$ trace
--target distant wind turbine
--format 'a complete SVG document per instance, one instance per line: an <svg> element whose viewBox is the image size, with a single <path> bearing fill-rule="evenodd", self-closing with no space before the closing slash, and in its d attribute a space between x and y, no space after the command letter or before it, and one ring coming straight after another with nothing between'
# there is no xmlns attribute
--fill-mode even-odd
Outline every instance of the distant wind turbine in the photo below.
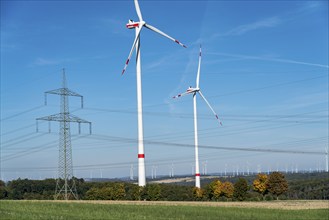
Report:
<svg viewBox="0 0 329 220"><path fill-rule="evenodd" d="M191 87L188 88L186 92L183 93L173 97L174 98L178 98L185 95L192 94L193 96L194 119L194 129L195 149L195 178L196 178L195 182L195 186L200 189L200 169L199 164L198 143L198 139L197 118L197 113L196 96L197 92L206 103L220 124L222 125L222 124L218 116L207 100L202 93L199 87L200 72L201 60L201 47L200 45L199 59L197 75L196 82L196 86L195 88Z"/></svg>
<svg viewBox="0 0 329 220"><path fill-rule="evenodd" d="M325 160L326 162L325 167L326 167L325 171L328 172L329 172L329 157L328 159L329 155L329 144L326 149L325 147Z"/></svg>
<svg viewBox="0 0 329 220"><path fill-rule="evenodd" d="M158 29L148 24L143 20L141 11L137 0L134 0L136 10L139 20L138 22L134 22L133 20L129 20L126 26L129 29L135 29L136 33L135 39L124 67L122 73L123 75L128 65L134 49L136 48L136 64L137 86L137 104L138 126L138 186L146 186L145 163L144 145L143 134L143 129L142 106L142 95L141 74L141 70L140 49L141 45L140 44L140 34L143 27L145 27L175 42L184 47L186 46Z"/></svg>

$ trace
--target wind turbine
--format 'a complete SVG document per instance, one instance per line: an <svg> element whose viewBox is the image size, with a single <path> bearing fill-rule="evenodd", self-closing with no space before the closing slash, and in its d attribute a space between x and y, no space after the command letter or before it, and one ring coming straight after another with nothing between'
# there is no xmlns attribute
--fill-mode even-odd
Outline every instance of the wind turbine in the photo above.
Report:
<svg viewBox="0 0 329 220"><path fill-rule="evenodd" d="M129 20L126 26L129 29L135 29L135 38L131 49L123 70L122 73L123 75L128 65L134 49L136 48L136 64L137 86L137 104L138 126L138 186L146 186L145 163L144 145L143 134L143 129L142 106L142 93L141 74L141 70L140 47L140 36L141 30L145 27L173 41L186 48L186 46L158 29L148 24L143 20L141 11L137 0L134 0L135 8L139 19L140 20L136 22L132 20Z"/></svg>
<svg viewBox="0 0 329 220"><path fill-rule="evenodd" d="M196 178L195 182L195 186L200 189L200 171L199 164L198 143L198 139L197 118L197 111L196 96L197 92L206 103L220 124L221 126L222 124L218 116L207 100L202 93L199 87L200 72L201 60L201 47L200 45L199 59L197 75L196 82L196 87L194 88L190 86L187 90L187 91L183 93L173 97L174 98L178 98L185 95L191 94L193 95L193 99L194 119L194 129L195 149L195 178Z"/></svg>

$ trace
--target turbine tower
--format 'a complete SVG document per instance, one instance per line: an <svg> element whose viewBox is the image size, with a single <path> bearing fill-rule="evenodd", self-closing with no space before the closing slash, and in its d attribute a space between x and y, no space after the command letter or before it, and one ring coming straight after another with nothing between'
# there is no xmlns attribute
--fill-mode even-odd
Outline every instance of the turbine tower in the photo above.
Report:
<svg viewBox="0 0 329 220"><path fill-rule="evenodd" d="M70 126L70 122L74 122L78 123L79 127L79 135L81 131L80 126L81 123L89 123L90 135L91 133L91 122L82 119L69 113L69 109L68 96L75 96L81 98L81 106L83 109L83 96L68 89L67 86L65 74L65 69L63 69L63 73L62 88L49 91L45 92L45 104L47 104L47 94L51 94L60 95L60 101L61 99L60 107L61 113L52 115L39 118L36 119L38 123L39 120L51 121L55 121L60 122L59 141L59 153L58 174L58 178L56 184L55 199L78 199L75 182L73 176L72 151L71 143ZM38 124L37 125L37 131L38 129Z"/></svg>
<svg viewBox="0 0 329 220"><path fill-rule="evenodd" d="M221 126L222 124L218 116L200 90L199 85L200 74L201 58L201 45L200 47L198 68L196 82L196 86L195 88L189 87L186 92L183 93L173 97L174 98L178 98L185 95L191 94L193 95L193 99L194 119L194 130L195 150L195 178L196 178L195 182L195 186L200 189L200 170L199 163L198 142L198 138L197 117L197 111L196 96L197 92L206 103L220 124Z"/></svg>
<svg viewBox="0 0 329 220"><path fill-rule="evenodd" d="M325 163L326 161L325 167L326 167L325 171L328 172L329 172L329 158L328 160L329 154L329 144L326 149L325 147L325 160L326 158Z"/></svg>
<svg viewBox="0 0 329 220"><path fill-rule="evenodd" d="M133 20L129 20L126 26L129 29L135 29L135 39L124 67L122 73L123 75L128 65L134 49L136 48L136 66L137 88L137 104L138 126L138 186L145 186L146 184L145 164L144 141L143 128L142 105L142 92L141 73L141 69L140 46L141 48L140 39L140 34L143 27L145 27L179 44L184 47L187 47L181 43L177 40L173 38L156 28L148 24L143 20L140 8L137 0L134 0L135 7L139 20L138 22L134 22Z"/></svg>
<svg viewBox="0 0 329 220"><path fill-rule="evenodd" d="M134 169L133 164L131 164L130 169L130 180L134 180Z"/></svg>

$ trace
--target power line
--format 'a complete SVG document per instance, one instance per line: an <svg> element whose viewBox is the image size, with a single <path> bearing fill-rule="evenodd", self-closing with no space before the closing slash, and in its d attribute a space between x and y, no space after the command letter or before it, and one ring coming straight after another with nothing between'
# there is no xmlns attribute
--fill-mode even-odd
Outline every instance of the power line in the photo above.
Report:
<svg viewBox="0 0 329 220"><path fill-rule="evenodd" d="M6 141L8 142L2 143L1 142L1 146L2 150L3 150L11 146L26 142L27 141L38 138L44 135L45 134L40 134L36 136L32 136L32 135L37 133L34 132L32 133L30 133L26 135L13 139ZM17 141L13 143L9 143L12 142L15 141ZM29 138L27 138L24 137L28 137ZM26 138L25 139L24 139L22 138ZM20 140L21 139L23 140Z"/></svg>
<svg viewBox="0 0 329 220"><path fill-rule="evenodd" d="M285 118L289 118L304 115L315 113L323 112L322 110L320 111L316 111L297 114L293 115L281 116L280 117L267 119L257 120L252 123L243 123L224 127L226 128L223 132L222 129L219 135L218 128L218 127L211 128L202 130L204 131L208 130L209 132L200 133L200 136L207 137L211 137L210 134L214 134L216 136L225 136L239 134L249 132L259 131L260 129L263 130L269 126L267 125L259 125L251 127L236 129L234 131L226 130L232 128L239 127L243 125L248 125L256 123L262 123ZM287 125L283 125L272 127L266 130L273 129L274 129L286 127L298 126L300 124L296 123L294 123ZM190 134L186 134L189 132L184 132L182 133L187 135L178 135L176 134L181 134L176 132L174 134L171 139L175 138L174 139L185 137L189 137L192 135ZM162 136L167 136L171 134L165 134L167 135L163 135L151 136L152 137L156 137L158 138Z"/></svg>
<svg viewBox="0 0 329 220"><path fill-rule="evenodd" d="M1 136L5 136L9 134L15 133L15 132L23 130L28 128L36 126L35 125L35 123L31 124L29 124L29 125L18 128L15 129L1 134Z"/></svg>
<svg viewBox="0 0 329 220"><path fill-rule="evenodd" d="M319 155L324 155L324 152L308 151L284 150L259 148L265 146L250 147L224 147L204 145L200 145L200 148L209 149L221 150L234 151L247 151L251 152L272 153L300 154ZM93 134L92 136L88 135L82 136L77 136L72 140L76 140L81 138L94 139L99 140L116 142L123 143L137 143L137 140L132 138L114 137L116 136L101 135ZM25 151L13 154L6 157L2 160L3 162L21 157L37 152L54 147L54 143L57 141L54 141L31 148L30 148ZM185 144L170 142L159 141L147 140L146 138L145 143L155 145L153 144L169 146L184 147L188 147L192 148L195 146L190 144ZM285 145L287 143L278 143L274 145ZM317 140L314 138L307 141L312 141ZM325 137L320 137L320 140L327 138ZM264 145L267 147L272 145ZM289 145L293 142L288 142ZM93 148L94 150L94 143ZM308 140L303 140L306 141Z"/></svg>
<svg viewBox="0 0 329 220"><path fill-rule="evenodd" d="M43 105L39 105L41 106L37 106L27 110L23 111L19 113L14 114L10 116L4 118L0 120L1 122L2 120L2 122L15 117L31 112L41 108L45 106Z"/></svg>
<svg viewBox="0 0 329 220"><path fill-rule="evenodd" d="M238 151L250 151L261 152L282 153L305 154L318 155L324 155L324 153L323 152L309 151L296 151L288 150L268 149L253 148L249 147L250 148L244 147L245 148L239 147L224 147L214 146L204 145L200 145L200 148L213 149L221 150ZM94 133L93 137L86 137L89 138L108 138L113 141L117 141L119 142L123 141L129 143L136 143L137 141L136 139L130 138L117 137L102 135L95 135ZM153 141L149 140L145 140L145 143L152 144L164 145L169 146L190 147L194 148L194 145L188 144L184 144L167 142Z"/></svg>

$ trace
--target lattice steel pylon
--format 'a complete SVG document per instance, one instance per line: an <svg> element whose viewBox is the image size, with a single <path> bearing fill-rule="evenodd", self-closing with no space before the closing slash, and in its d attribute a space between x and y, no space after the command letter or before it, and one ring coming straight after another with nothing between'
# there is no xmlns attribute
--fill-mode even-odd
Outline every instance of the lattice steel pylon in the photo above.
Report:
<svg viewBox="0 0 329 220"><path fill-rule="evenodd" d="M90 135L91 133L91 122L85 120L73 115L69 113L69 109L68 96L75 96L81 98L81 108L83 108L83 96L68 89L67 86L65 72L65 68L63 71L62 88L57 89L45 92L45 105L47 105L47 94L51 94L60 95L60 101L61 99L60 108L60 113L48 116L37 118L37 132L38 130L38 120L52 121L56 121L60 122L59 139L59 150L58 173L58 177L56 182L55 199L78 199L78 196L75 183L73 174L72 151L71 140L70 127L70 123L74 122L79 124L79 135L81 132L81 123L88 123L89 125Z"/></svg>

